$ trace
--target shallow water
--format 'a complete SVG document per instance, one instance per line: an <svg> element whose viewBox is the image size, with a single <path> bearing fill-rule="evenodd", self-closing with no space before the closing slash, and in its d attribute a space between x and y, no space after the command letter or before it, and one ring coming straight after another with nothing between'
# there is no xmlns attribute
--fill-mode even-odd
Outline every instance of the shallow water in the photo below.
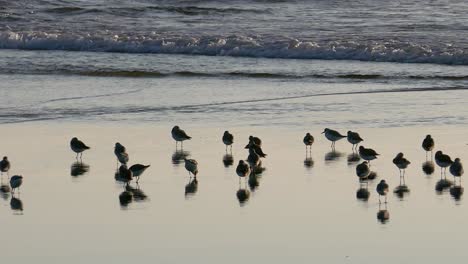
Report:
<svg viewBox="0 0 468 264"><path fill-rule="evenodd" d="M23 205L23 211L12 211L9 196L0 200L2 260L18 263L62 261L77 263L113 260L116 264L131 261L174 263L190 261L196 263L236 263L244 260L273 263L318 261L328 263L389 263L411 261L434 263L444 260L461 261L467 257L464 247L467 233L461 226L468 220L463 194L458 201L446 189L440 193L434 189L440 177L437 166L433 175L426 175L420 167L427 157L419 145L426 133L431 133L436 140L436 148L467 161L466 126L359 129L367 147L372 147L382 154L370 167L378 174L377 179L369 183L369 201L358 200L355 195L360 186L352 164L347 161L351 146L343 140L337 143L338 155L330 154L330 147L318 128L299 127L295 128L236 127L220 123L216 126L181 125L194 138L184 144L184 150L199 162L198 186L194 195L185 195L189 177L182 164L174 164L175 145L170 136L170 126L106 123L100 124L39 122L27 124L2 125L2 154L7 152L12 164L11 174L23 174L25 180L19 195ZM249 134L261 137L268 157L262 163L266 169L258 179L258 185L253 191L247 182L250 198L241 206L236 196L240 184L234 166L225 167L223 160L225 150L220 138L226 127L234 133L233 164L248 156L243 147ZM114 180L116 165L112 147L117 140L125 145L130 155L130 165L136 162L152 165L141 178L139 186L147 197L122 206L118 198L125 188ZM379 204L375 186L380 179L386 179L392 191L399 185L398 171L390 160L401 150L412 163L406 173L406 183L410 191L403 199L392 193L388 194L388 220L383 223L377 219ZM71 176L71 167L76 160L68 145L71 135L78 136L93 148L83 155L83 162L89 166L89 171L80 176ZM305 166L305 150L301 139L307 130L317 139L312 150L312 167Z"/></svg>

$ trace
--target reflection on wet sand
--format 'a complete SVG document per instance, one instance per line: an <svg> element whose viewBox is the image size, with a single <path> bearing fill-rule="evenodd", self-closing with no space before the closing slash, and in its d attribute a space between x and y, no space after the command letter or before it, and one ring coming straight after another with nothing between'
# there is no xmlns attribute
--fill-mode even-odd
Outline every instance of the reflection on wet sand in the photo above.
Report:
<svg viewBox="0 0 468 264"><path fill-rule="evenodd" d="M382 207L382 204L379 204L379 211L377 213L377 218L380 223L385 224L387 223L390 217L389 211L387 209L387 204L385 203Z"/></svg>
<svg viewBox="0 0 468 264"><path fill-rule="evenodd" d="M3 181L3 177L1 177L0 190L0 195L4 200L8 200L11 190L10 186L8 184L4 184Z"/></svg>
<svg viewBox="0 0 468 264"><path fill-rule="evenodd" d="M400 177L400 182L398 186L394 189L394 193L398 198L403 199L406 195L410 193L410 189L409 188L405 183L405 176L401 176L403 177Z"/></svg>
<svg viewBox="0 0 468 264"><path fill-rule="evenodd" d="M190 178L189 182L185 187L185 197L188 198L189 198L195 195L198 190L198 181L196 177L192 177L194 178Z"/></svg>
<svg viewBox="0 0 468 264"><path fill-rule="evenodd" d="M22 212L23 210L23 204L19 197L17 198L13 196L12 195L10 202L10 206L13 211Z"/></svg>
<svg viewBox="0 0 468 264"><path fill-rule="evenodd" d="M428 176L433 174L435 170L435 165L433 161L424 161L426 162L422 163L422 170L427 176L428 174Z"/></svg>
<svg viewBox="0 0 468 264"><path fill-rule="evenodd" d="M182 163L184 163L184 159L188 157L190 154L190 152L182 150L183 149L176 149L172 156L172 161L173 165L178 165Z"/></svg>
<svg viewBox="0 0 468 264"><path fill-rule="evenodd" d="M460 201L462 196L464 192L464 188L460 185L461 186L454 186L450 188L450 194L453 198L456 201Z"/></svg>
<svg viewBox="0 0 468 264"><path fill-rule="evenodd" d="M304 160L304 167L308 168L312 168L314 165L314 160L310 157L306 157Z"/></svg>
<svg viewBox="0 0 468 264"><path fill-rule="evenodd" d="M240 188L236 193L236 196L240 204L240 206L244 206L249 199L250 195L250 194L249 190Z"/></svg>
<svg viewBox="0 0 468 264"><path fill-rule="evenodd" d="M127 185L125 189L127 191L131 193L135 202L140 202L148 200L148 197L140 187L140 186L137 182L136 184L136 188L132 187L131 185Z"/></svg>
<svg viewBox="0 0 468 264"><path fill-rule="evenodd" d="M437 181L435 188L437 194L442 194L448 190L453 184L451 181L444 178Z"/></svg>
<svg viewBox="0 0 468 264"><path fill-rule="evenodd" d="M360 187L357 191L356 194L356 198L359 200L367 202L370 196L370 192L369 192L367 183L363 184L362 183Z"/></svg>
<svg viewBox="0 0 468 264"><path fill-rule="evenodd" d="M234 161L234 158L232 154L226 153L223 157L223 163L225 168L227 168L233 165Z"/></svg>
<svg viewBox="0 0 468 264"><path fill-rule="evenodd" d="M359 162L361 158L360 157L358 153L354 152L350 154L347 157L348 165L350 165L350 166L355 164L355 163Z"/></svg>
<svg viewBox="0 0 468 264"><path fill-rule="evenodd" d="M253 173L252 172L249 176L248 180L248 184L251 191L255 191L259 186L259 176Z"/></svg>
<svg viewBox="0 0 468 264"><path fill-rule="evenodd" d="M133 195L130 191L124 190L119 196L119 201L122 209L125 209L133 200Z"/></svg>
<svg viewBox="0 0 468 264"><path fill-rule="evenodd" d="M76 161L71 164L71 169L70 175L74 177L77 177L82 175L88 172L90 167L90 166L86 164L81 161Z"/></svg>
<svg viewBox="0 0 468 264"><path fill-rule="evenodd" d="M336 161L344 155L344 154L333 149L333 150L327 153L326 154L324 158L325 160L325 162L329 162Z"/></svg>

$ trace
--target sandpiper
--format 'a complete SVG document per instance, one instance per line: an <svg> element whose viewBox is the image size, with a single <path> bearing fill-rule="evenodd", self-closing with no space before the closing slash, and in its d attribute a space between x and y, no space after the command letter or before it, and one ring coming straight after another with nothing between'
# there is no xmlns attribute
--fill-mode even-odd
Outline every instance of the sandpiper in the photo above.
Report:
<svg viewBox="0 0 468 264"><path fill-rule="evenodd" d="M311 147L314 142L314 137L309 133L307 133L303 139L303 141L306 147L306 152L308 148L309 149L311 150Z"/></svg>
<svg viewBox="0 0 468 264"><path fill-rule="evenodd" d="M247 149L253 144L257 145L261 147L262 143L261 139L257 137L251 136L249 136L249 143L244 147Z"/></svg>
<svg viewBox="0 0 468 264"><path fill-rule="evenodd" d="M188 172L189 172L190 177L192 173L193 174L195 178L196 177L198 173L198 162L196 160L192 159L184 159L185 163L185 167Z"/></svg>
<svg viewBox="0 0 468 264"><path fill-rule="evenodd" d="M376 159L379 154L374 150L370 148L365 148L364 146L360 146L359 149L359 154L362 159L369 161L369 165L370 163L370 161Z"/></svg>
<svg viewBox="0 0 468 264"><path fill-rule="evenodd" d="M400 177L401 177L405 175L405 170L411 162L405 158L404 159L404 154L400 152L400 153L396 154L398 155L393 159L393 163L397 166L400 172ZM402 171L403 169L403 173L402 175Z"/></svg>
<svg viewBox="0 0 468 264"><path fill-rule="evenodd" d="M363 162L357 165L356 168L356 175L359 177L360 181L366 180L370 173L370 169L367 161L363 161Z"/></svg>
<svg viewBox="0 0 468 264"><path fill-rule="evenodd" d="M118 161L122 164L127 164L129 160L129 156L127 152L126 153L126 148L118 142L116 143L115 144L114 153L116 156Z"/></svg>
<svg viewBox="0 0 468 264"><path fill-rule="evenodd" d="M124 164L119 167L119 174L120 180L128 184L132 179L133 178L133 174L131 170L129 170L125 164Z"/></svg>
<svg viewBox="0 0 468 264"><path fill-rule="evenodd" d="M322 133L323 134L325 134L325 136L328 140L332 141L331 147L334 148L335 148L335 142L341 139L347 137L343 135L342 135L337 131L327 128L326 127Z"/></svg>
<svg viewBox="0 0 468 264"><path fill-rule="evenodd" d="M250 175L251 170L250 169L249 164L247 164L244 160L240 160L236 169L236 171L237 175L241 178L245 178L246 176Z"/></svg>
<svg viewBox="0 0 468 264"><path fill-rule="evenodd" d="M348 142L352 144L352 148L353 152L354 152L360 142L364 141L363 140L357 132L348 131L347 134L347 138Z"/></svg>
<svg viewBox="0 0 468 264"><path fill-rule="evenodd" d="M137 183L139 180L139 178L148 167L150 167L150 165L136 164L135 164L131 166L130 165L129 169L132 173L134 175L132 176L137 178Z"/></svg>
<svg viewBox="0 0 468 264"><path fill-rule="evenodd" d="M248 164L249 163L252 172L253 170L253 173L258 166L259 166L260 162L260 157L256 152L254 148L249 148L249 155L247 159Z"/></svg>
<svg viewBox="0 0 468 264"><path fill-rule="evenodd" d="M379 195L379 204L381 203L380 198L380 196L385 196L385 203L387 203L387 194L389 190L389 187L385 180L381 180L379 184L377 185L376 190Z"/></svg>
<svg viewBox="0 0 468 264"><path fill-rule="evenodd" d="M77 159L79 154L80 156L81 157L82 157L82 153L86 150L90 149L90 147L88 146L77 138L78 137L73 137L70 142L70 146L72 150L76 153L76 157Z"/></svg>
<svg viewBox="0 0 468 264"><path fill-rule="evenodd" d="M446 168L452 164L453 162L450 157L451 156L442 153L442 151L437 151L435 154L435 160L437 165L441 167L441 177L443 173L443 171L446 172Z"/></svg>
<svg viewBox="0 0 468 264"><path fill-rule="evenodd" d="M11 166L11 165L9 161L7 156L4 156L2 160L0 162L0 171L2 175L5 171L7 174L9 170Z"/></svg>
<svg viewBox="0 0 468 264"><path fill-rule="evenodd" d="M232 152L232 145L234 142L234 138L232 134L230 133L228 132L230 131L225 131L222 138L223 143L226 145L226 152L229 145L231 150Z"/></svg>
<svg viewBox="0 0 468 264"><path fill-rule="evenodd" d="M462 164L459 158L456 158L452 164L451 165L449 169L450 173L455 177L461 177L464 173L463 165Z"/></svg>
<svg viewBox="0 0 468 264"><path fill-rule="evenodd" d="M180 143L181 141L181 147L183 147L183 141L192 139L191 138L191 137L187 135L185 131L179 128L179 126L174 126L172 130L171 129L171 134L173 138L176 142L176 149L179 141Z"/></svg>
<svg viewBox="0 0 468 264"><path fill-rule="evenodd" d="M248 149L254 149L257 154L262 158L264 158L268 155L266 154L265 154L260 146L254 143L250 145L249 145Z"/></svg>
<svg viewBox="0 0 468 264"><path fill-rule="evenodd" d="M20 187L21 186L23 181L23 177L20 175L13 175L10 180L11 191L13 194L15 189Z"/></svg>
<svg viewBox="0 0 468 264"><path fill-rule="evenodd" d="M427 152L431 151L431 156L432 158L432 153L434 146L434 141L431 135L427 135L423 141L422 143L422 147L426 152L426 159L427 157Z"/></svg>

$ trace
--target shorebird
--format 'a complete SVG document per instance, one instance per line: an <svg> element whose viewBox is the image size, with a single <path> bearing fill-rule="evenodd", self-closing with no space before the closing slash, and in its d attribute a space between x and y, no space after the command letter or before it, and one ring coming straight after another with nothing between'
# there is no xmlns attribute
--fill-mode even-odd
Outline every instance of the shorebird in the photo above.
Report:
<svg viewBox="0 0 468 264"><path fill-rule="evenodd" d="M8 175L9 168L10 170L11 165L9 161L7 156L4 156L2 160L0 162L0 169L2 176L5 171Z"/></svg>
<svg viewBox="0 0 468 264"><path fill-rule="evenodd" d="M404 157L403 153L399 152L396 157L393 159L393 163L397 166L400 172L400 177L404 176L405 174L405 170L407 167L411 162L405 158ZM403 169L403 173L402 175L402 171Z"/></svg>
<svg viewBox="0 0 468 264"><path fill-rule="evenodd" d="M456 158L452 164L451 165L449 169L450 173L455 177L461 177L464 173L463 165L462 164L459 158Z"/></svg>
<svg viewBox="0 0 468 264"><path fill-rule="evenodd" d="M431 153L431 157L432 157L432 153L434 146L434 141L431 135L427 135L423 141L422 143L422 147L426 152L426 157L427 159L427 154L430 150Z"/></svg>
<svg viewBox="0 0 468 264"><path fill-rule="evenodd" d="M227 151L228 146L230 146L231 151L232 153L232 144L234 143L234 139L233 135L228 132L230 131L225 131L222 138L223 143L226 145L226 153Z"/></svg>
<svg viewBox="0 0 468 264"><path fill-rule="evenodd" d="M367 161L363 161L363 162L357 165L356 168L356 175L359 177L360 181L366 180L370 173L370 169Z"/></svg>
<svg viewBox="0 0 468 264"><path fill-rule="evenodd" d="M116 156L118 161L122 164L127 164L129 160L129 156L127 152L126 153L126 148L118 142L116 143L115 144L114 153Z"/></svg>
<svg viewBox="0 0 468 264"><path fill-rule="evenodd" d="M379 154L374 150L370 148L366 148L362 146L360 146L359 149L359 154L361 158L369 162L370 165L370 161L376 159Z"/></svg>
<svg viewBox="0 0 468 264"><path fill-rule="evenodd" d="M261 139L257 137L251 136L249 136L249 143L244 147L247 149L253 144L257 145L261 147L262 143Z"/></svg>
<svg viewBox="0 0 468 264"><path fill-rule="evenodd" d="M254 143L250 145L249 144L248 149L254 149L257 154L262 158L264 158L268 155L266 154L265 154L260 146Z"/></svg>
<svg viewBox="0 0 468 264"><path fill-rule="evenodd" d="M379 184L377 185L376 190L379 195L379 204L381 203L380 198L380 196L385 196L385 203L387 203L387 194L389 190L389 187L385 180L381 180Z"/></svg>
<svg viewBox="0 0 468 264"><path fill-rule="evenodd" d="M183 141L192 139L191 138L191 137L187 135L185 131L179 128L179 126L174 126L171 131L171 134L173 138L176 142L176 149L179 141L180 143L181 141L181 147L183 147Z"/></svg>
<svg viewBox="0 0 468 264"><path fill-rule="evenodd" d="M437 151L435 154L435 160L437 165L441 167L441 177L443 173L443 171L446 172L446 168L452 164L453 162L450 157L450 156L447 155L442 153L442 151Z"/></svg>
<svg viewBox="0 0 468 264"><path fill-rule="evenodd" d="M303 141L306 147L306 152L307 150L308 148L311 151L312 144L314 143L314 137L309 133L307 133L303 139Z"/></svg>
<svg viewBox="0 0 468 264"><path fill-rule="evenodd" d="M131 170L129 170L125 164L124 164L119 167L119 174L120 180L128 184L132 179L133 178L133 174Z"/></svg>
<svg viewBox="0 0 468 264"><path fill-rule="evenodd" d="M192 173L193 174L195 178L196 177L198 173L198 162L196 160L192 159L184 159L185 163L185 167L188 172L189 172L190 177Z"/></svg>
<svg viewBox="0 0 468 264"><path fill-rule="evenodd" d="M81 155L80 157L82 157L82 154L84 151L90 149L90 147L88 146L77 138L78 137L73 137L70 142L70 146L72 150L76 153L76 157L78 160L78 155Z"/></svg>
<svg viewBox="0 0 468 264"><path fill-rule="evenodd" d="M20 175L13 175L10 180L11 192L14 193L14 191L16 188L20 189L18 188L22 185L23 177Z"/></svg>
<svg viewBox="0 0 468 264"><path fill-rule="evenodd" d="M352 148L353 152L354 152L360 142L364 141L363 140L357 132L348 131L347 134L347 138L348 142L352 144Z"/></svg>
<svg viewBox="0 0 468 264"><path fill-rule="evenodd" d="M325 136L328 140L332 141L331 147L334 149L335 147L335 142L341 139L347 137L343 135L342 135L337 131L327 128L326 127L322 133L323 134L325 134Z"/></svg>
<svg viewBox="0 0 468 264"><path fill-rule="evenodd" d="M245 178L246 176L250 175L251 170L249 166L244 160L240 160L236 169L236 172L239 177L239 182L241 178Z"/></svg>
<svg viewBox="0 0 468 264"><path fill-rule="evenodd" d="M129 169L132 173L134 175L132 176L137 178L137 183L139 180L139 178L148 167L150 167L150 165L136 164L135 164L131 166L130 165Z"/></svg>
<svg viewBox="0 0 468 264"><path fill-rule="evenodd" d="M251 170L251 171L255 172L255 170L260 164L260 157L256 152L254 148L249 148L249 154L247 160L248 164L249 163Z"/></svg>

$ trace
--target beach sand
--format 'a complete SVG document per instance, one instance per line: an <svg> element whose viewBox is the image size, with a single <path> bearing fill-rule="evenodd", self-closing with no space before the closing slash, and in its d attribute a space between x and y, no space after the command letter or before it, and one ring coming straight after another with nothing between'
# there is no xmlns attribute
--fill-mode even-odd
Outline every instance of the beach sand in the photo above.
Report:
<svg viewBox="0 0 468 264"><path fill-rule="evenodd" d="M11 210L11 195L5 194L0 200L2 260L12 263L123 263L139 261L145 263L236 263L240 262L281 263L326 263L409 263L413 260L428 263L437 263L444 260L461 261L468 257L464 247L468 232L461 226L468 221L468 215L463 196L456 200L447 189L439 193L434 189L440 177L440 170L437 166L433 175L427 175L421 170L427 156L420 146L425 134L432 134L436 142L436 150L441 149L453 158L458 157L466 164L468 160L466 126L453 126L349 129L358 131L365 140L362 145L373 148L382 155L370 167L379 176L368 185L370 196L367 202L355 198L360 185L355 174L355 163L347 162L352 146L344 139L336 143L337 154L330 152L330 143L320 134L323 129L311 125L309 129L302 127L224 127L222 123L208 127L179 124L193 139L184 143L184 150L199 163L198 185L194 194L185 195L189 177L181 161L174 160L175 144L170 135L171 125L106 122L37 122L1 125L2 142L0 155L7 155L12 163L10 175L21 174L25 178L18 195L24 210ZM125 187L113 179L117 164L113 151L115 142L123 143L130 156L130 163L152 164L140 179L139 186L146 196L139 196L123 207L118 200ZM257 178L258 186L252 190L247 182L240 183L251 193L244 205L238 202L239 179L234 171L239 159L248 158L244 147L250 134L263 139L263 150L269 155L263 161L265 171ZM69 141L74 135L92 147L83 154L83 163L89 166L89 171L80 176L71 176L71 168L76 156L69 148ZM402 199L392 192L399 184L399 173L391 160L401 151L412 162L406 173L406 184L410 191ZM380 209L375 187L380 179L386 179L391 189L386 207L389 218L384 224L376 218ZM233 165L226 167L223 160L226 153L220 138L225 129L234 133ZM316 138L312 150L312 161L305 162L305 148L301 140L307 131ZM8 179L4 174L1 182L6 183ZM347 129L337 127L344 134ZM131 187L138 188L133 181Z"/></svg>

